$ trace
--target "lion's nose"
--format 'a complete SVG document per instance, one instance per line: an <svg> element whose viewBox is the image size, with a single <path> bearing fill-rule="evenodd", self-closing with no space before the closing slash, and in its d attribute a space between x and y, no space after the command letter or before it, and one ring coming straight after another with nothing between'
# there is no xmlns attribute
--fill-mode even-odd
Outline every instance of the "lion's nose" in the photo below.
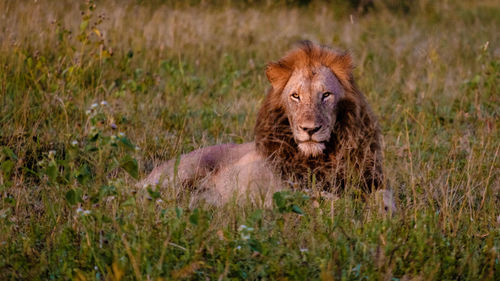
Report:
<svg viewBox="0 0 500 281"><path fill-rule="evenodd" d="M321 125L319 126L314 126L314 125L312 126L308 125L310 126L305 125L307 126L299 126L301 130L302 130L308 133L310 137L311 135L312 137L312 135L320 130L322 126Z"/></svg>

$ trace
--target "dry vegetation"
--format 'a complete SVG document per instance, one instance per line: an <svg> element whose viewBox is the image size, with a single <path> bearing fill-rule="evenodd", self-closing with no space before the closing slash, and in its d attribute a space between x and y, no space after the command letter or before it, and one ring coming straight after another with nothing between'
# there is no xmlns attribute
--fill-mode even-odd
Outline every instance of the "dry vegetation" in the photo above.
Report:
<svg viewBox="0 0 500 281"><path fill-rule="evenodd" d="M317 0L305 6L290 4L226 4L180 5L170 1L134 1L83 3L68 1L0 1L0 280L72 279L83 280L229 279L420 280L500 280L500 59L500 6L494 1L415 1L408 10L379 3L362 13L340 0L331 5ZM301 38L352 51L355 63L357 80L380 119L384 137L385 171L398 199L400 212L391 218L380 215L362 202L354 185L341 199L310 198L301 192L280 192L274 210L231 204L219 209L204 207L189 210L186 198L176 198L168 191L149 190L147 195L136 193L133 184L158 162L208 144L251 141L256 114L268 85L264 75L264 64L279 57Z"/></svg>

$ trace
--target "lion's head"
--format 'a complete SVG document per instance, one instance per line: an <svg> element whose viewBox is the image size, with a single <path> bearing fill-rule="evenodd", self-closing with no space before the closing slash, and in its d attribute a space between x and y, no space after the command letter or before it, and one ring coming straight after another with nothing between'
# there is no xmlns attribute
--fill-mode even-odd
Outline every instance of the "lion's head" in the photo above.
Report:
<svg viewBox="0 0 500 281"><path fill-rule="evenodd" d="M272 86L259 112L255 129L255 139L258 150L276 162L280 167L289 172L297 172L301 167L326 174L343 170L342 164L347 158L354 161L354 165L370 178L379 178L376 173L381 174L380 161L379 131L370 109L361 93L357 89L352 76L352 61L349 54L335 51L304 40L300 45L278 61L268 64L266 71L267 77ZM376 170L373 174L365 171Z"/></svg>
<svg viewBox="0 0 500 281"><path fill-rule="evenodd" d="M336 121L336 112L338 101L345 96L345 91L337 78L330 68L319 63L306 67L295 68L289 75L288 81L281 92L281 102L288 117L295 142L298 145L299 151L307 157L315 157L322 153L326 147L325 145L329 140ZM275 75L280 75L280 64L271 64L266 72L271 82L280 79L275 77Z"/></svg>

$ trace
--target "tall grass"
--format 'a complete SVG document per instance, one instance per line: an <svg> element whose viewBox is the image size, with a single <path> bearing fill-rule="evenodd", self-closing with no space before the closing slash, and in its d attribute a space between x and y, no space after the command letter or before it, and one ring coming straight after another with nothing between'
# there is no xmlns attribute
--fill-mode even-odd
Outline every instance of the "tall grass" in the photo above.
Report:
<svg viewBox="0 0 500 281"><path fill-rule="evenodd" d="M154 280L159 279L205 279L442 280L498 280L500 276L500 98L498 85L500 81L500 9L494 1L415 1L413 10L395 10L383 5L362 14L345 3L314 2L305 6L267 3L264 8L253 4L182 5L171 2L140 2L1 1L0 14L0 279ZM264 209L232 203L220 208L205 206L189 209L189 193L178 199L171 190L148 190L146 196L133 187L155 164L200 147L218 143L252 141L256 113L268 85L263 72L266 63L275 60L302 38L352 51L356 66L355 77L378 116L384 135L384 166L388 182L397 197L399 212L392 217L383 216L349 190L340 198L310 198L300 192L282 192L276 208Z"/></svg>

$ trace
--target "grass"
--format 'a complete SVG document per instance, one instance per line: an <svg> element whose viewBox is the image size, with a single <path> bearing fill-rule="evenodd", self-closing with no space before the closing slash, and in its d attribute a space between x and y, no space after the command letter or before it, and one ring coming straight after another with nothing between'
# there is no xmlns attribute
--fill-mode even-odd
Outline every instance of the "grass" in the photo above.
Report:
<svg viewBox="0 0 500 281"><path fill-rule="evenodd" d="M218 280L234 279L353 280L500 280L500 32L500 9L494 1L421 1L404 11L380 7L363 14L354 13L349 6L339 0L334 4L315 2L305 6L279 4L253 5L180 5L173 2L104 2L75 4L71 1L2 1L0 9L0 279L150 280L191 279ZM208 206L188 209L188 196L178 199L169 191L149 190L146 197L133 187L157 163L194 149L216 143L252 141L255 117L268 85L263 72L266 62L276 60L300 38L351 50L357 66L355 77L379 117L384 137L385 171L396 196L400 212L392 217L384 217L348 192L341 199L309 198L300 192L279 192L279 206L269 209L229 204L219 209Z"/></svg>

